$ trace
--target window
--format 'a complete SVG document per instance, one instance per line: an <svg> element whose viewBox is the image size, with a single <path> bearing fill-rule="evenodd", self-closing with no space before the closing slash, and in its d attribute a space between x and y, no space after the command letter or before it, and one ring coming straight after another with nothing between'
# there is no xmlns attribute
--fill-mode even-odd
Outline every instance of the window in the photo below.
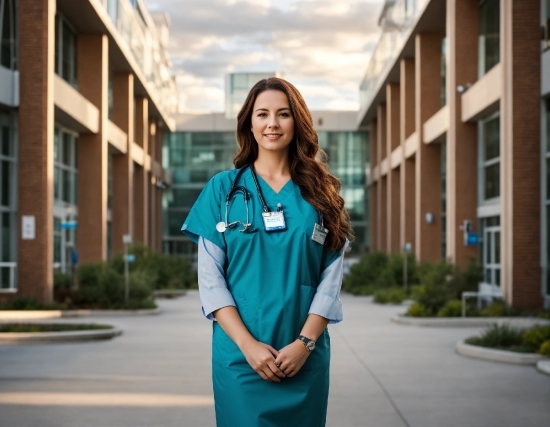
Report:
<svg viewBox="0 0 550 427"><path fill-rule="evenodd" d="M550 0L546 0L545 7L545 17L546 33L546 37L547 45L550 46Z"/></svg>
<svg viewBox="0 0 550 427"><path fill-rule="evenodd" d="M479 146L480 150L479 154L480 162L480 185L479 189L480 201L482 203L488 200L495 199L500 196L500 118L498 116L479 122Z"/></svg>
<svg viewBox="0 0 550 427"><path fill-rule="evenodd" d="M500 235L501 231L500 224L500 216L494 216L496 217L480 218L481 241L480 248L482 264L484 271L484 282L495 285L500 286L501 276L501 254Z"/></svg>
<svg viewBox="0 0 550 427"><path fill-rule="evenodd" d="M113 23L116 25L118 18L118 1L120 0L107 0L107 11Z"/></svg>
<svg viewBox="0 0 550 427"><path fill-rule="evenodd" d="M17 0L0 0L0 34L1 38L0 49L0 65L9 69L17 69Z"/></svg>
<svg viewBox="0 0 550 427"><path fill-rule="evenodd" d="M65 205L77 205L77 136L70 132L56 125L54 137L54 197L55 201Z"/></svg>
<svg viewBox="0 0 550 427"><path fill-rule="evenodd" d="M6 289L16 287L15 276L16 249L17 239L16 194L17 171L16 146L15 142L16 138L16 114L7 110L0 110L0 289Z"/></svg>
<svg viewBox="0 0 550 427"><path fill-rule="evenodd" d="M545 169L545 178L543 184L543 213L545 216L546 235L542 237L545 242L545 247L543 247L543 253L547 253L544 260L545 292L547 299L550 299L550 216L550 98L545 100L545 113L546 119L543 124L545 128L545 141L543 141L543 150L544 154L543 163L543 169Z"/></svg>
<svg viewBox="0 0 550 427"><path fill-rule="evenodd" d="M55 73L74 87L77 87L77 37L76 32L60 14L56 15L55 36Z"/></svg>
<svg viewBox="0 0 550 427"><path fill-rule="evenodd" d="M446 37L442 39L441 54L441 84L440 99L440 103L442 107L446 105L446 78L447 68L446 64L447 58L447 39Z"/></svg>
<svg viewBox="0 0 550 427"><path fill-rule="evenodd" d="M478 52L479 58L479 64L478 73L479 79L483 76L500 61L500 0L481 0L479 8L479 48Z"/></svg>

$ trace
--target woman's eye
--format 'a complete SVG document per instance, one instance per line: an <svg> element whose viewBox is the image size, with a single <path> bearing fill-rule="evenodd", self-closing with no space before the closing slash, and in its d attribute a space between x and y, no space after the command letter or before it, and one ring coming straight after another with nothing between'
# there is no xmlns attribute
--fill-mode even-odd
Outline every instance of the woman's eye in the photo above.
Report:
<svg viewBox="0 0 550 427"><path fill-rule="evenodd" d="M285 112L286 113L281 113L280 116L286 118L290 117L290 114Z"/></svg>

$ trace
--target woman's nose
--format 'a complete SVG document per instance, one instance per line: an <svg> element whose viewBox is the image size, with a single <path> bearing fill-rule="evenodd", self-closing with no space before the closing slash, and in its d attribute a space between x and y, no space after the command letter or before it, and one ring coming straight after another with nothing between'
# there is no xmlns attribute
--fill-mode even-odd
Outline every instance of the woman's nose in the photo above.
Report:
<svg viewBox="0 0 550 427"><path fill-rule="evenodd" d="M271 116L268 123L268 127L272 128L276 128L279 127L278 122L276 115L272 115L274 116Z"/></svg>

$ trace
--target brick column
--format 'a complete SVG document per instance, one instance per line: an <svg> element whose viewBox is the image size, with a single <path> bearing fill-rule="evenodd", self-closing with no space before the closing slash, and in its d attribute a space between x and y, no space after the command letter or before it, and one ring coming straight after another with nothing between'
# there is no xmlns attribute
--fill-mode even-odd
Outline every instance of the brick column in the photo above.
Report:
<svg viewBox="0 0 550 427"><path fill-rule="evenodd" d="M54 116L53 82L54 68L54 31L55 3L47 0L20 0L19 7L26 12L20 15L19 24L19 60L20 80L19 135L18 148L19 152L18 173L19 177L18 198L19 239L18 248L18 296L33 297L45 302L51 302L53 295L53 151ZM22 240L21 235L22 216L33 216L35 223L35 238L31 240Z"/></svg>
<svg viewBox="0 0 550 427"><path fill-rule="evenodd" d="M415 52L416 102L415 114L416 120L416 130L420 141L418 150L416 154L416 198L415 207L416 233L415 250L417 259L421 261L436 261L441 259L441 242L442 236L440 223L441 219L441 169L440 156L441 148L439 144L422 144L422 130L424 122L431 117L440 109L441 67L441 52L442 34L425 33L417 35L415 41ZM432 213L436 221L432 224L428 224L425 219L426 213Z"/></svg>
<svg viewBox="0 0 550 427"><path fill-rule="evenodd" d="M479 5L478 0L447 0L447 36L448 56L447 79L447 102L450 116L449 129L447 135L447 240L446 256L460 266L465 268L470 257L477 257L478 247L466 247L463 242L463 231L459 228L466 219L476 225L477 215L477 125L473 123L463 123L461 117L461 95L456 91L457 86L475 82L477 78L479 23L478 15Z"/></svg>
<svg viewBox="0 0 550 427"><path fill-rule="evenodd" d="M370 193L369 214L369 230L370 242L369 241L370 251L375 251L379 250L378 230L379 226L378 219L378 198L379 178L376 182L371 178L370 186L369 189ZM378 164L377 149L377 121L373 120L370 125L370 160L371 176L372 178L374 169Z"/></svg>
<svg viewBox="0 0 550 427"><path fill-rule="evenodd" d="M400 168L400 193L401 197L400 204L400 245L402 246L406 243L410 243L414 249L415 247L415 165L414 158L410 159L406 159L405 154L405 140L415 132L415 65L414 60L408 59L402 59L400 63L400 84L401 88L400 95L400 142L402 146L403 155Z"/></svg>
<svg viewBox="0 0 550 427"><path fill-rule="evenodd" d="M379 176L377 196L377 206L378 210L377 215L378 220L377 235L378 250L387 252L387 176L382 174L382 163L386 156L387 151L386 142L386 104L382 104L377 107L377 149L379 172Z"/></svg>
<svg viewBox="0 0 550 427"><path fill-rule="evenodd" d="M391 158L392 152L400 146L400 88L399 84L389 84L386 86L387 112L387 143L386 141L388 162L389 166L387 178L387 248L388 252L393 253L400 251L400 168L391 169Z"/></svg>
<svg viewBox="0 0 550 427"><path fill-rule="evenodd" d="M106 260L107 234L106 220L107 210L107 194L108 146L106 134L107 115L108 73L108 39L106 35L96 34L78 34L78 74L79 90L83 96L99 109L99 130L97 134L81 134L79 139L78 174L78 218L79 224L78 231L79 253L80 263L102 260Z"/></svg>
<svg viewBox="0 0 550 427"><path fill-rule="evenodd" d="M507 302L521 309L536 309L542 307L540 257L540 241L541 237L540 214L540 76L541 63L540 42L540 2L533 0L510 0L501 2L501 62L503 69L503 86L501 102L501 229L501 266L501 286Z"/></svg>
<svg viewBox="0 0 550 427"><path fill-rule="evenodd" d="M150 185L149 173L144 164L144 167L136 166L134 178L134 239L147 245L149 241L147 229L148 229L148 221L149 211L148 206L149 202L148 185ZM136 98L136 108L135 117L136 123L135 127L136 131L135 139L137 143L143 150L146 157L148 153L148 137L149 133L148 126L149 122L148 117L148 102L147 98Z"/></svg>
<svg viewBox="0 0 550 427"><path fill-rule="evenodd" d="M113 194L112 201L112 241L113 253L124 251L124 247L122 239L125 234L133 235L133 217L132 213L133 185L133 162L131 153L134 140L134 75L127 73L116 73L113 77L113 122L128 135L128 145L126 154L113 155L112 178Z"/></svg>

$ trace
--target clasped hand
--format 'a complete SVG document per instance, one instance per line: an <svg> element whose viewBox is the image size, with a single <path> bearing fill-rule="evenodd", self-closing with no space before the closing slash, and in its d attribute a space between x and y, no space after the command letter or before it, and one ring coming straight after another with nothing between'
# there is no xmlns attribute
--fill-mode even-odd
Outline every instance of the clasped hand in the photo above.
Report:
<svg viewBox="0 0 550 427"><path fill-rule="evenodd" d="M271 346L255 340L243 347L242 351L248 363L264 380L274 382L280 382L282 378L291 377L297 374L307 359L310 353L299 340L294 341L278 351Z"/></svg>

